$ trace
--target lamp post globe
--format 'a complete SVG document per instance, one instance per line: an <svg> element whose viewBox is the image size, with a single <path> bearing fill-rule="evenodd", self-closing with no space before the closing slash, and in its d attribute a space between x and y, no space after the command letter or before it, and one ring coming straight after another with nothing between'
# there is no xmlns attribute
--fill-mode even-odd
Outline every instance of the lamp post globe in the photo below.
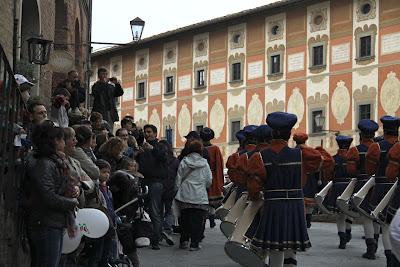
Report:
<svg viewBox="0 0 400 267"><path fill-rule="evenodd" d="M139 41L141 38L143 30L145 23L145 21L144 21L138 17L136 17L136 18L130 21L131 30L132 30L133 41Z"/></svg>

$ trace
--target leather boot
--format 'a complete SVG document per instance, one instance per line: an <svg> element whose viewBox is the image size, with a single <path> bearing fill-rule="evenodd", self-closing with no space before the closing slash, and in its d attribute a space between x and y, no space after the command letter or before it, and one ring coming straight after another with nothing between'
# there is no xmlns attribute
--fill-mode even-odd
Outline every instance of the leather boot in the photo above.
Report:
<svg viewBox="0 0 400 267"><path fill-rule="evenodd" d="M368 259L374 260L376 258L375 256L376 240L372 238L367 238L366 241L367 249L366 253L363 254L362 257Z"/></svg>
<svg viewBox="0 0 400 267"><path fill-rule="evenodd" d="M346 239L347 243L351 241L350 240L352 239L351 229L346 229Z"/></svg>
<svg viewBox="0 0 400 267"><path fill-rule="evenodd" d="M387 267L392 267L392 260L393 254L392 256L391 250L385 250L384 252L386 257Z"/></svg>
<svg viewBox="0 0 400 267"><path fill-rule="evenodd" d="M379 240L379 234L374 234L374 238L376 242L375 250L375 254L377 252Z"/></svg>
<svg viewBox="0 0 400 267"><path fill-rule="evenodd" d="M346 247L347 240L346 235L347 234L343 232L339 232L338 234L340 239L340 243L338 247L340 249L345 249Z"/></svg>
<svg viewBox="0 0 400 267"><path fill-rule="evenodd" d="M307 228L311 228L311 226L312 214L306 214L306 222Z"/></svg>
<svg viewBox="0 0 400 267"><path fill-rule="evenodd" d="M289 267L297 266L297 260L293 258L285 258L284 261L284 267L287 267L291 266Z"/></svg>
<svg viewBox="0 0 400 267"><path fill-rule="evenodd" d="M214 228L216 225L215 220L215 216L214 214L210 214L208 218L210 223L210 228Z"/></svg>

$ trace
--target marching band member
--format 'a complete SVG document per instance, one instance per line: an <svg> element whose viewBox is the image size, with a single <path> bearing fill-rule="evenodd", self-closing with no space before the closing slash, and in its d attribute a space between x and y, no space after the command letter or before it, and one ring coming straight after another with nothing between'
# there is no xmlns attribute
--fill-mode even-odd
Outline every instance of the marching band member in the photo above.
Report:
<svg viewBox="0 0 400 267"><path fill-rule="evenodd" d="M371 175L375 174L375 186L372 192L370 204L371 211L375 208L387 193L393 184L386 176L386 168L389 162L388 153L389 151L398 140L398 130L400 123L399 118L387 115L380 118L383 125L384 136L384 140L374 143L370 145L366 155L366 163L365 167L368 174ZM382 239L388 266L392 266L392 258L391 247L389 237L388 225L381 225L382 231Z"/></svg>
<svg viewBox="0 0 400 267"><path fill-rule="evenodd" d="M283 266L284 262L284 251L304 251L311 246L307 231L304 210L304 202L301 182L302 170L309 172L314 172L318 171L320 167L328 169L326 173L333 168L333 159L323 148L315 149L307 147L299 148L292 148L288 147L288 141L290 137L292 127L297 123L297 117L293 114L282 112L274 112L267 116L267 123L273 130L273 137L270 148L254 154L249 162L248 169L259 179L263 180L264 203L263 210L258 227L252 240L252 246L268 253L270 260L270 266L275 267Z"/></svg>
<svg viewBox="0 0 400 267"><path fill-rule="evenodd" d="M213 130L205 126L200 132L200 136L203 142L204 147L208 153L209 159L208 163L209 163L213 178L212 180L212 184L208 190L208 194L209 204L211 207L211 211L209 216L210 224L211 228L215 227L215 209L219 206L221 201L223 198L223 192L222 192L224 184L223 164L223 159L222 154L218 146L212 145L210 141L214 138L215 135Z"/></svg>
<svg viewBox="0 0 400 267"><path fill-rule="evenodd" d="M318 193L318 187L319 173L313 173L309 174L305 174L308 176L307 179L306 183L303 187L304 200L305 204L306 216L307 228L311 227L312 214L315 204L316 206L315 198L314 198L316 193ZM308 139L308 135L305 133L296 133L293 135L293 139L296 143L296 147L300 148L302 146L306 146L305 144Z"/></svg>
<svg viewBox="0 0 400 267"><path fill-rule="evenodd" d="M256 145L255 146L256 141L251 134L257 127L256 125L249 125L244 127L242 131L239 131L236 135L240 143L240 147L239 147L238 151L229 156L226 165L228 169L228 174L231 181L237 186L236 191L237 189L236 200L241 196L241 193L245 191L246 182L245 178L244 173L238 170L237 166L240 155L249 151L255 149Z"/></svg>
<svg viewBox="0 0 400 267"><path fill-rule="evenodd" d="M367 152L370 145L374 143L373 139L375 134L379 127L375 121L367 119L362 119L358 124L358 128L360 131L360 144L354 147L350 148L346 156L347 160L347 173L352 177L356 177L357 181L353 191L354 193L358 192L367 181L370 177L368 175L365 170L365 156ZM363 224L364 230L365 239L367 250L362 256L364 258L371 259L375 259L375 255L377 248L377 244L379 237L379 231L374 235L374 230L373 221L369 218L362 216L361 219Z"/></svg>
<svg viewBox="0 0 400 267"><path fill-rule="evenodd" d="M346 165L346 155L351 144L353 140L353 137L343 136L340 135L335 138L338 145L337 155L336 153L333 157L335 162L333 185L329 194L326 200L326 204L327 208L336 214L336 220L339 238L340 238L340 243L338 247L340 249L345 249L347 244L351 238L351 228L346 229L346 221L348 216L339 210L339 209L336 205L337 198L341 195L348 185L350 181L349 175L347 174Z"/></svg>
<svg viewBox="0 0 400 267"><path fill-rule="evenodd" d="M393 145L388 154L388 159L389 161L386 170L386 176L390 182L394 182L398 179L400 170L400 143L398 142ZM400 187L398 182L395 191L389 203L387 208L381 214L381 218L384 222L386 226L390 225L396 213L400 206ZM392 266L400 266L399 258L397 258L392 252L391 262Z"/></svg>

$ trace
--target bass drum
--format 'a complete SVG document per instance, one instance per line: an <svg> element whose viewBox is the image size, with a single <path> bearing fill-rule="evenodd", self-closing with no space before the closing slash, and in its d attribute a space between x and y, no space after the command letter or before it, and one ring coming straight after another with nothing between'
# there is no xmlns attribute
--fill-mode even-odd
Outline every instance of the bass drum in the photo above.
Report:
<svg viewBox="0 0 400 267"><path fill-rule="evenodd" d="M236 202L229 212L224 221L221 222L220 227L221 232L225 235L225 237L229 238L233 232L235 228L236 224L238 220L242 215L244 210L245 210L247 203L247 192L244 192L241 196Z"/></svg>
<svg viewBox="0 0 400 267"><path fill-rule="evenodd" d="M234 261L242 266L251 267L261 267L265 266L265 256L260 252L256 250L250 246L251 239L248 239L244 236L256 218L257 213L262 209L264 202L262 199L257 201L251 201L246 208L237 223L235 229L230 238L225 245L225 253Z"/></svg>

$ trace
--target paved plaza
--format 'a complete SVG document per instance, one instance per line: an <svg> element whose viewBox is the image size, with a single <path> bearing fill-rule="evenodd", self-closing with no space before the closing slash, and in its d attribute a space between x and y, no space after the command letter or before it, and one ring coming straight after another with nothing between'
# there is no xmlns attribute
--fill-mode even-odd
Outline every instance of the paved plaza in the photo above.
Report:
<svg viewBox="0 0 400 267"><path fill-rule="evenodd" d="M311 239L313 247L309 251L298 254L298 266L313 267L376 267L385 266L386 262L382 246L381 239L380 242L376 260L371 260L363 259L361 256L365 249L365 242L362 238L363 233L360 225L353 226L353 237L346 250L339 250L337 247L339 241L337 234L336 225L331 223L313 223L311 230ZM230 260L224 253L224 244L226 240L219 229L219 225L213 229L206 228L206 237L202 245L202 250L196 252L192 252L178 249L179 235L174 235L173 237L177 244L173 247L161 246L161 251L154 251L148 248L140 249L139 251L142 267L156 267L161 266L170 267L238 267L239 265Z"/></svg>

